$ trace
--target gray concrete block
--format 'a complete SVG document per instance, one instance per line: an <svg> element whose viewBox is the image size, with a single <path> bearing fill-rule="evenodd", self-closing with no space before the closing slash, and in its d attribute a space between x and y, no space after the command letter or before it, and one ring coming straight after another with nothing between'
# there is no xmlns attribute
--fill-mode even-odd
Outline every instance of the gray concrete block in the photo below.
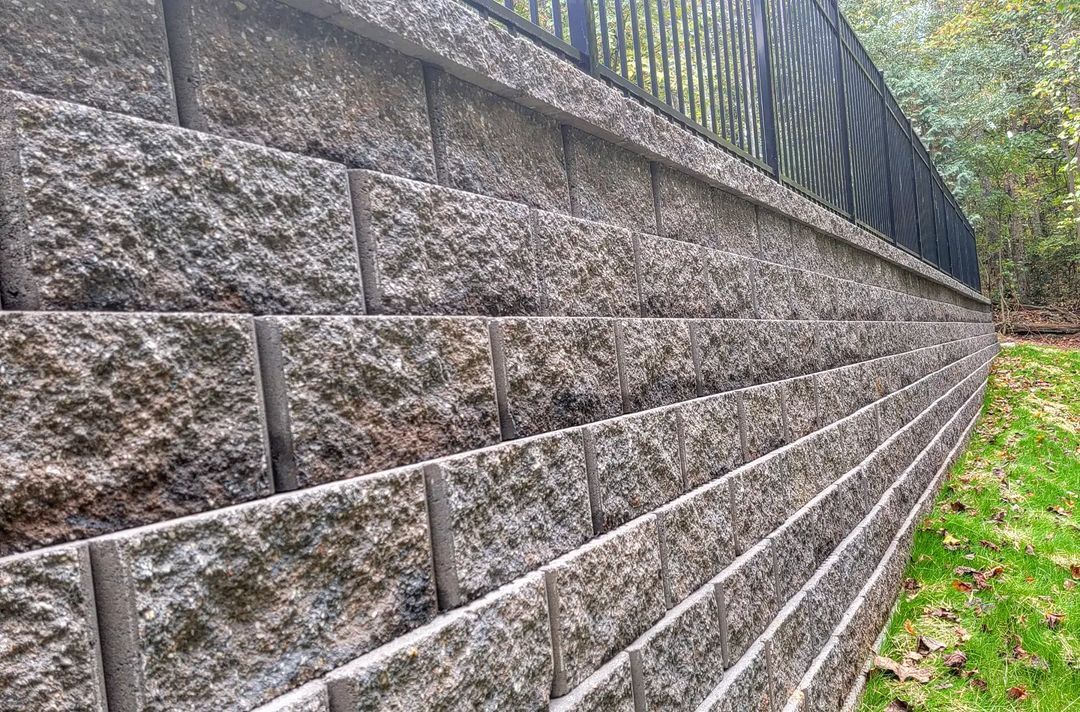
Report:
<svg viewBox="0 0 1080 712"><path fill-rule="evenodd" d="M474 604L451 613L384 646L329 674L327 681L334 710L353 712L387 710L541 709L547 706L552 674L551 642L543 576L535 573L497 591Z"/></svg>
<svg viewBox="0 0 1080 712"><path fill-rule="evenodd" d="M571 127L565 129L565 142L571 202L575 215L589 220L617 225L638 232L656 233L656 225L651 172L648 161L643 157L614 144Z"/></svg>
<svg viewBox="0 0 1080 712"><path fill-rule="evenodd" d="M493 340L496 356L496 366L505 372L505 411L502 415L504 437L520 437L615 417L622 411L622 398L618 372L614 324L609 320L576 318L572 319L508 319L497 321L493 327Z"/></svg>
<svg viewBox="0 0 1080 712"><path fill-rule="evenodd" d="M567 695L550 701L549 709L553 712L634 712L635 706L632 684L632 675L630 657L625 653L620 653Z"/></svg>
<svg viewBox="0 0 1080 712"><path fill-rule="evenodd" d="M693 489L724 475L743 463L739 424L737 394L720 394L690 401L678 408L684 431L684 454L687 486Z"/></svg>
<svg viewBox="0 0 1080 712"><path fill-rule="evenodd" d="M100 0L90 3L73 3L62 0L15 0L0 7L0 88L17 90L136 116L163 123L175 123L176 119L165 30L160 3L141 0Z"/></svg>
<svg viewBox="0 0 1080 712"><path fill-rule="evenodd" d="M679 448L679 436L676 411L668 409L636 414L586 427L586 450L590 463L591 485L595 492L593 518L595 532L607 531L650 511L678 497L685 490Z"/></svg>
<svg viewBox="0 0 1080 712"><path fill-rule="evenodd" d="M777 614L780 605L775 590L774 558L776 553L770 540L763 540L736 559L714 582L716 601L721 618L722 646L725 666L730 668L743 657Z"/></svg>
<svg viewBox="0 0 1080 712"><path fill-rule="evenodd" d="M745 461L752 461L782 446L787 440L784 415L783 390L781 384L773 383L738 391L742 446Z"/></svg>
<svg viewBox="0 0 1080 712"><path fill-rule="evenodd" d="M449 516L445 533L452 543L454 560L454 582L466 600L506 583L585 543L593 535L584 450L580 431L569 431L535 438L445 460L434 466L441 480ZM438 522L434 525L436 541L443 535Z"/></svg>
<svg viewBox="0 0 1080 712"><path fill-rule="evenodd" d="M435 181L435 166L421 62L365 40L317 18L269 0L246 0L242 4L211 0L170 0L166 5L181 124L194 129L343 163L352 168L367 168L421 180Z"/></svg>
<svg viewBox="0 0 1080 712"><path fill-rule="evenodd" d="M790 265L794 264L792 260L792 223L786 216L759 206L757 210L757 217L759 237L761 251L760 258L777 264Z"/></svg>
<svg viewBox="0 0 1080 712"><path fill-rule="evenodd" d="M15 215L0 232L2 299L6 309L138 311L237 311L255 313L361 312L363 305L345 171L333 164L74 105L13 93L4 96L5 108L0 114L0 142L10 148L7 180L0 187L0 208Z"/></svg>
<svg viewBox="0 0 1080 712"><path fill-rule="evenodd" d="M12 313L0 314L0 427L6 435L0 443L0 468L6 475L0 499L0 556L234 504L271 493L264 439L251 317L227 315Z"/></svg>
<svg viewBox="0 0 1080 712"><path fill-rule="evenodd" d="M436 613L423 477L418 468L366 477L181 520L173 524L134 530L94 541L92 548L110 710L251 708L263 704L428 621Z"/></svg>
<svg viewBox="0 0 1080 712"><path fill-rule="evenodd" d="M266 394L271 449L278 489L290 489L343 479L497 443L499 430L487 326L482 320L432 317L401 318L363 317L265 317L257 320L262 368L267 373Z"/></svg>
<svg viewBox="0 0 1080 712"><path fill-rule="evenodd" d="M815 554L818 529L822 526L820 520L823 515L823 508L814 500L785 521L771 537L773 555L775 560L774 582L777 599L782 602L792 598L813 575L818 565Z"/></svg>
<svg viewBox="0 0 1080 712"><path fill-rule="evenodd" d="M745 551L769 534L784 521L789 513L799 506L795 493L795 484L788 474L783 457L774 456L742 467L733 474L736 504L736 536L740 551Z"/></svg>
<svg viewBox="0 0 1080 712"><path fill-rule="evenodd" d="M646 634L629 649L632 664L640 671L641 693L645 709L694 710L719 683L723 675L723 664L720 652L720 626L715 601L710 591L706 590L688 599L670 611L661 622Z"/></svg>
<svg viewBox="0 0 1080 712"><path fill-rule="evenodd" d="M834 423L877 400L885 394L879 391L875 373L881 368L881 364L855 364L820 373L815 375L819 397L818 402L823 423Z"/></svg>
<svg viewBox="0 0 1080 712"><path fill-rule="evenodd" d="M650 317L729 318L754 318L754 309L751 276L751 261L738 256L712 249L648 235L638 235L641 276L642 315Z"/></svg>
<svg viewBox="0 0 1080 712"><path fill-rule="evenodd" d="M307 684L257 709L253 712L329 712L329 698L327 688L322 679Z"/></svg>
<svg viewBox="0 0 1080 712"><path fill-rule="evenodd" d="M733 527L733 496L730 479L726 479L709 484L682 497L657 511L665 569L665 580L671 604L685 600L736 558L736 551Z"/></svg>
<svg viewBox="0 0 1080 712"><path fill-rule="evenodd" d="M527 204L535 208L570 214L570 203L562 135L557 121L441 71L435 71L428 75L440 182L454 188Z"/></svg>
<svg viewBox="0 0 1080 712"><path fill-rule="evenodd" d="M680 172L661 166L658 170L659 209L662 234L666 237L749 256L756 256L760 251L757 232L757 221L754 205Z"/></svg>
<svg viewBox="0 0 1080 712"><path fill-rule="evenodd" d="M537 246L539 270L543 288L544 313L551 316L637 316L640 310L633 239L630 232L613 226L581 220L538 210L534 224L534 233Z"/></svg>
<svg viewBox="0 0 1080 712"><path fill-rule="evenodd" d="M61 710L105 712L106 704L89 557L86 546L66 546L0 560L0 687L0 710Z"/></svg>
<svg viewBox="0 0 1080 712"><path fill-rule="evenodd" d="M839 297L838 291L840 284L837 280L822 274L802 269L792 270L790 285L793 297L795 317L804 320L829 320L841 318L837 305Z"/></svg>
<svg viewBox="0 0 1080 712"><path fill-rule="evenodd" d="M819 397L816 379L812 376L804 376L797 378L781 381L779 386L783 394L785 406L784 410L786 430L791 440L796 440L806 436L821 428L825 423L820 414L819 407Z"/></svg>
<svg viewBox="0 0 1080 712"><path fill-rule="evenodd" d="M631 643L664 615L665 606L656 518L646 517L633 525L598 539L547 567L549 611L551 615L555 650L555 673L552 695L558 698L573 689Z"/></svg>
<svg viewBox="0 0 1080 712"><path fill-rule="evenodd" d="M793 287L794 277L799 271L775 264L754 260L753 264L753 284L757 318L774 320L793 319L798 317L799 312Z"/></svg>
<svg viewBox="0 0 1080 712"><path fill-rule="evenodd" d="M542 310L536 256L531 246L528 207L517 204L370 172L350 172L354 194L360 255L368 313L390 314L495 315L537 315Z"/></svg>
<svg viewBox="0 0 1080 712"><path fill-rule="evenodd" d="M769 642L771 656L770 673L772 680L772 690L777 700L787 700L797 687L802 677L809 668L818 651L815 639L812 601L805 595L801 593L790 600L782 609L777 618L766 632L765 637Z"/></svg>
<svg viewBox="0 0 1080 712"><path fill-rule="evenodd" d="M702 393L711 394L743 388L750 385L748 351L752 339L751 334L770 333L757 327L762 322L722 320L693 321L692 327Z"/></svg>
<svg viewBox="0 0 1080 712"><path fill-rule="evenodd" d="M631 412L662 406L694 398L697 392L696 376L693 362L689 324L681 320L624 320L615 325L620 354L621 373L625 387L624 411Z"/></svg>
<svg viewBox="0 0 1080 712"><path fill-rule="evenodd" d="M768 641L758 643L745 654L734 667L727 670L722 681L703 703L699 709L703 712L772 712L773 708L770 691L771 683L768 668Z"/></svg>

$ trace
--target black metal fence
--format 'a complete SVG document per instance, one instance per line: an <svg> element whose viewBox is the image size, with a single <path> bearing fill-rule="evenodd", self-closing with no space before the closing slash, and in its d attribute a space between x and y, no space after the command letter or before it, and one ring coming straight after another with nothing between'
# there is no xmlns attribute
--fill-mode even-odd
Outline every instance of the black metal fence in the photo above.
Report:
<svg viewBox="0 0 1080 712"><path fill-rule="evenodd" d="M977 290L981 287L973 231L885 83L883 78L833 0L497 0L468 0L497 19L567 55L569 59L750 162L786 184Z"/></svg>

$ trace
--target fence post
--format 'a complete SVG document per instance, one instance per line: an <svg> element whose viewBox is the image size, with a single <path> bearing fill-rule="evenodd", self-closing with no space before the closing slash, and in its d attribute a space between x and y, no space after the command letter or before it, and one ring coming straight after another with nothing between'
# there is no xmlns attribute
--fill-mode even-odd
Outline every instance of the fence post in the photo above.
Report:
<svg viewBox="0 0 1080 712"><path fill-rule="evenodd" d="M597 66L596 37L594 22L593 0L567 0L567 12L570 40L572 46L584 54L584 69L593 74Z"/></svg>
<svg viewBox="0 0 1080 712"><path fill-rule="evenodd" d="M885 84L883 72L878 70L878 87L881 99L884 163L886 182L886 193L888 209L889 227L888 235L894 245L897 244L896 225L894 207L894 197L892 181L892 173L891 154L889 138L889 110L886 92L887 88Z"/></svg>
<svg viewBox="0 0 1080 712"><path fill-rule="evenodd" d="M844 21L835 0L829 4L833 12L836 36L835 70L837 86L837 108L840 124L842 171L843 169L845 209L851 219L856 219L855 208L853 165L851 141L849 132L846 84L846 78L844 68L844 43L841 28Z"/></svg>
<svg viewBox="0 0 1080 712"><path fill-rule="evenodd" d="M911 125L910 119L907 123L909 144L911 155L912 177L912 185L914 200L916 235L917 239L916 243L919 259L926 262L923 252L921 220L921 212L919 202L918 177L916 167L916 152L914 142L917 140L914 135L912 123Z"/></svg>
<svg viewBox="0 0 1080 712"><path fill-rule="evenodd" d="M755 47L755 62L762 124L764 148L764 160L776 178L780 179L780 168L772 73L772 63L769 45L769 29L767 15L766 0L751 0Z"/></svg>

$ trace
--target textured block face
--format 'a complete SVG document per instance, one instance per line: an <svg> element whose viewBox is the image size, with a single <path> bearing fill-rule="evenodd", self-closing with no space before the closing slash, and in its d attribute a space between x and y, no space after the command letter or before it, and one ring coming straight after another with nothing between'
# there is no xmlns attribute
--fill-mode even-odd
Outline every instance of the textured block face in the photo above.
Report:
<svg viewBox="0 0 1080 712"><path fill-rule="evenodd" d="M498 323L505 362L507 414L503 427L514 437L526 436L613 417L621 412L621 394L619 384L614 328L610 321L598 319L504 320Z"/></svg>
<svg viewBox="0 0 1080 712"><path fill-rule="evenodd" d="M742 658L752 644L766 628L779 609L774 587L774 551L769 540L764 540L741 556L719 576L716 582L716 594L722 622L725 664L729 667Z"/></svg>
<svg viewBox="0 0 1080 712"><path fill-rule="evenodd" d="M272 431L271 442L278 482L293 480L300 487L342 479L488 445L498 440L498 422L487 328L481 320L437 318L293 317L259 319L260 347L269 355L279 343L283 394L267 398L271 412L287 411L282 433ZM294 465L289 465L288 441L291 437ZM274 356L269 356L263 369L273 370Z"/></svg>
<svg viewBox="0 0 1080 712"><path fill-rule="evenodd" d="M816 533L820 524L819 520L822 515L821 508L814 503L808 506L783 524L772 538L775 561L775 580L776 594L779 601L784 601L792 597L813 574L817 565L815 555Z"/></svg>
<svg viewBox="0 0 1080 712"><path fill-rule="evenodd" d="M818 405L818 393L815 379L810 375L781 382L781 388L784 392L786 429L790 440L797 440L810 434L819 429L825 423L820 417Z"/></svg>
<svg viewBox="0 0 1080 712"><path fill-rule="evenodd" d="M133 532L93 543L95 570L101 572L107 595L99 597L105 641L134 652L138 660L110 670L122 709L218 709L257 706L428 621L435 613L423 478L419 470L407 470L361 479L190 519L176 525Z"/></svg>
<svg viewBox="0 0 1080 712"><path fill-rule="evenodd" d="M340 162L352 168L366 168L422 180L435 181L433 149L420 62L391 51L302 12L268 0L246 0L242 3L226 3L213 0L181 0L170 13L174 55L182 59L176 71L181 120L191 128Z"/></svg>
<svg viewBox="0 0 1080 712"><path fill-rule="evenodd" d="M78 710L106 712L105 692L99 661L98 638L88 555L85 547L66 547L0 561L0 687L0 710Z"/></svg>
<svg viewBox="0 0 1080 712"><path fill-rule="evenodd" d="M678 603L696 591L736 557L732 518L732 499L729 481L722 481L693 493L661 510L658 516L660 523L662 547L666 558L666 580L673 603Z"/></svg>
<svg viewBox="0 0 1080 712"><path fill-rule="evenodd" d="M575 215L590 220L618 225L639 232L656 233L651 174L648 162L640 156L601 139L572 128L567 128L566 143L571 199Z"/></svg>
<svg viewBox="0 0 1080 712"><path fill-rule="evenodd" d="M144 0L104 0L76 4L64 0L15 0L0 7L0 86L131 115L162 123L175 122L175 111L170 83L165 26L159 3L149 3Z"/></svg>
<svg viewBox="0 0 1080 712"><path fill-rule="evenodd" d="M551 701L550 709L559 712L634 712L634 700L631 677L631 665L629 655L622 653L608 663L591 678L577 687L565 696Z"/></svg>
<svg viewBox="0 0 1080 712"><path fill-rule="evenodd" d="M594 524L598 531L607 531L674 499L684 490L679 455L679 439L676 415L671 409L624 417L586 428L586 437L590 439L595 461L594 477L598 487L600 510L594 513Z"/></svg>
<svg viewBox="0 0 1080 712"><path fill-rule="evenodd" d="M617 324L626 390L626 411L638 411L691 399L696 395L696 379L691 351L689 323L679 320L631 320Z"/></svg>
<svg viewBox="0 0 1080 712"><path fill-rule="evenodd" d="M792 228L791 221L778 213L759 207L757 212L759 236L761 248L761 258L770 262L787 265L792 265Z"/></svg>
<svg viewBox="0 0 1080 712"><path fill-rule="evenodd" d="M754 316L754 310L749 261L729 254L674 240L642 235L638 237L640 246L642 314L649 317L737 318Z"/></svg>
<svg viewBox="0 0 1080 712"><path fill-rule="evenodd" d="M798 316L793 288L793 276L797 271L766 262L753 261L754 279L754 292L758 319L792 319Z"/></svg>
<svg viewBox="0 0 1080 712"><path fill-rule="evenodd" d="M631 649L631 655L640 655L643 680L643 690L647 709L694 709L720 681L723 674L723 666L720 651L720 630L714 598L706 592L672 611L670 617L639 646Z"/></svg>
<svg viewBox="0 0 1080 712"><path fill-rule="evenodd" d="M435 124L436 156L441 154L440 181L451 187L523 203L540 209L570 214L570 204L562 136L556 121L445 73L436 71L430 81Z"/></svg>
<svg viewBox="0 0 1080 712"><path fill-rule="evenodd" d="M709 247L751 256L758 254L757 222L753 205L679 172L661 166L658 171L660 217L664 236Z"/></svg>
<svg viewBox="0 0 1080 712"><path fill-rule="evenodd" d="M484 709L538 709L546 707L552 674L551 642L542 575L532 575L468 608L452 613L445 624L422 629L362 658L331 674L328 679L335 710L374 712L381 710L468 709L480 704Z"/></svg>
<svg viewBox="0 0 1080 712"><path fill-rule="evenodd" d="M703 392L709 394L742 388L749 385L749 367L747 347L750 342L750 322L710 320L694 322L694 337L698 356Z"/></svg>
<svg viewBox="0 0 1080 712"><path fill-rule="evenodd" d="M768 635L773 664L770 666L773 679L773 689L780 699L786 699L794 692L801 678L809 668L817 652L814 628L814 619L811 603L807 597L801 594L786 605Z"/></svg>
<svg viewBox="0 0 1080 712"><path fill-rule="evenodd" d="M77 538L82 538L246 501L270 493L263 439L251 318L225 315L159 315L7 313L0 316L0 419L5 436L0 444L0 470L7 474L0 500L0 556Z"/></svg>
<svg viewBox="0 0 1080 712"><path fill-rule="evenodd" d="M329 712L329 701L327 688L320 680L302 687L259 708L254 712Z"/></svg>
<svg viewBox="0 0 1080 712"><path fill-rule="evenodd" d="M475 454L446 460L439 465L448 501L457 577L462 594L470 598L538 568L562 554L585 543L592 535L586 468L581 433L573 431L502 446Z"/></svg>
<svg viewBox="0 0 1080 712"><path fill-rule="evenodd" d="M742 432L744 456L747 461L753 460L781 446L786 440L783 415L782 388L781 384L769 384L743 390L738 393L743 426Z"/></svg>
<svg viewBox="0 0 1080 712"><path fill-rule="evenodd" d="M665 608L656 522L649 517L633 527L601 540L569 558L550 567L549 575L555 575L558 605L555 627L560 641L562 668L556 668L555 695L574 687L622 650L664 615Z"/></svg>
<svg viewBox="0 0 1080 712"><path fill-rule="evenodd" d="M356 202L357 229L360 242L368 313L468 315L531 315L540 314L540 296L535 255L530 246L529 211L525 206L374 173L356 172L350 173Z"/></svg>
<svg viewBox="0 0 1080 712"><path fill-rule="evenodd" d="M772 710L769 691L770 685L767 663L767 644L754 646L734 668L727 671L720 685L703 705L703 712L768 712Z"/></svg>
<svg viewBox="0 0 1080 712"><path fill-rule="evenodd" d="M551 316L637 316L639 309L633 241L628 231L607 225L590 222L546 212L536 212L535 232L543 285L544 313Z"/></svg>
<svg viewBox="0 0 1080 712"><path fill-rule="evenodd" d="M781 524L795 505L791 491L792 487L780 457L771 457L738 470L733 477L735 489L736 511L736 536L741 550L754 545Z"/></svg>
<svg viewBox="0 0 1080 712"><path fill-rule="evenodd" d="M684 444L687 487L693 489L727 473L743 462L740 440L737 396L733 394L721 394L687 403L679 408L684 430Z"/></svg>
<svg viewBox="0 0 1080 712"><path fill-rule="evenodd" d="M0 235L9 259L2 271L4 308L57 310L236 311L259 313L359 312L364 309L344 171L338 166L190 131L165 127L88 108L11 94L5 116L0 116L0 134L7 130L21 164L0 191L0 204L16 209L24 205L25 219L12 222Z"/></svg>

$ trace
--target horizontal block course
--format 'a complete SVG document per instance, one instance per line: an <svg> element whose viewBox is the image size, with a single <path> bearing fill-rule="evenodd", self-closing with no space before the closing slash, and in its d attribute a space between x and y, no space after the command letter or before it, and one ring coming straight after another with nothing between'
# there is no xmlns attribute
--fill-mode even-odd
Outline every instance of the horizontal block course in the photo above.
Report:
<svg viewBox="0 0 1080 712"><path fill-rule="evenodd" d="M620 349L622 376L625 387L624 411L632 412L692 399L697 395L697 385L692 353L689 323L679 320L627 320L618 322L616 326Z"/></svg>
<svg viewBox="0 0 1080 712"><path fill-rule="evenodd" d="M656 233L656 228L651 171L648 161L639 155L599 138L567 126L564 134L571 201L574 214L579 217L620 226L639 232Z"/></svg>
<svg viewBox="0 0 1080 712"><path fill-rule="evenodd" d="M700 588L736 557L736 548L733 529L733 498L730 480L725 479L711 484L684 496L657 511L665 569L665 579L672 605L684 600Z"/></svg>
<svg viewBox="0 0 1080 712"><path fill-rule="evenodd" d="M711 318L752 318L755 314L751 280L752 264L749 259L703 246L647 235L638 235L642 309L643 316L652 317Z"/></svg>
<svg viewBox="0 0 1080 712"><path fill-rule="evenodd" d="M690 401L680 406L678 412L683 425L685 468L688 488L696 488L729 472L743 462L740 434L737 393L716 395Z"/></svg>
<svg viewBox="0 0 1080 712"><path fill-rule="evenodd" d="M777 566L776 557L785 553L778 550L769 539L760 542L740 556L713 581L718 609L721 617L722 647L725 666L730 667L748 653L753 643L765 630L778 611L780 600L777 595L775 583Z"/></svg>
<svg viewBox="0 0 1080 712"><path fill-rule="evenodd" d="M657 178L662 234L667 237L750 256L756 256L760 250L757 232L757 218L752 204L682 173L665 167L659 167Z"/></svg>
<svg viewBox="0 0 1080 712"><path fill-rule="evenodd" d="M632 682L631 660L627 653L620 653L567 695L551 701L549 708L552 712L633 712L635 703Z"/></svg>

